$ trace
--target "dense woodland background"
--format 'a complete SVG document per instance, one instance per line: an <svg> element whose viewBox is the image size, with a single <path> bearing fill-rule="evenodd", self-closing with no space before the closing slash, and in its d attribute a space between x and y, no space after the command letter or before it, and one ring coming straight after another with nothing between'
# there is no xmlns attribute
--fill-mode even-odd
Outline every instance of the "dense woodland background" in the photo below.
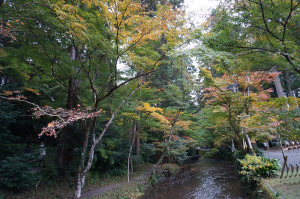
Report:
<svg viewBox="0 0 300 199"><path fill-rule="evenodd" d="M0 5L1 20L0 27L0 144L1 172L0 183L8 189L23 189L37 183L43 175L33 175L27 168L36 166L37 162L29 162L23 157L26 145L32 143L30 161L38 158L39 143L43 142L52 158L48 158L53 174L67 179L71 187L76 186L75 198L79 198L89 170L96 171L103 177L122 175L132 172L144 162L152 162L156 166L161 162L171 162L181 165L200 147L211 147L215 153L226 146L238 148L245 153L254 153L251 147L243 148L244 140L251 146L251 140L265 141L276 139L299 141L299 120L300 70L299 47L300 27L299 2L291 0L251 0L221 1L201 26L196 26L185 16L184 0L139 1L119 0L87 1L35 0L1 0Z"/></svg>

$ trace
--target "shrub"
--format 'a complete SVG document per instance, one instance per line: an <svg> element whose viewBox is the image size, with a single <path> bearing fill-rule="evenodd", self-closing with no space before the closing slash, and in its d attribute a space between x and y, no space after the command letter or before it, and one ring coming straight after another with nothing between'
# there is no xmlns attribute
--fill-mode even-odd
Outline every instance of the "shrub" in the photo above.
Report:
<svg viewBox="0 0 300 199"><path fill-rule="evenodd" d="M241 181L246 189L251 199L252 198L265 198L265 192L264 194L262 190L260 190L261 184L260 185L261 179L261 177L265 176L267 177L271 177L277 174L277 173L281 168L280 162L278 159L274 159L270 160L265 157L261 157L250 155L249 154L245 155L238 151L234 153L234 157L236 158L234 162L235 167L239 172Z"/></svg>
<svg viewBox="0 0 300 199"><path fill-rule="evenodd" d="M51 180L55 180L59 178L60 176L59 170L58 169L56 165L48 165L47 168L42 170L43 179L44 178Z"/></svg>
<svg viewBox="0 0 300 199"><path fill-rule="evenodd" d="M263 176L265 176L270 177L276 175L279 169L280 171L281 167L281 166L279 161L275 159L271 160L271 161L265 157L260 157L246 154L245 159L239 160L240 164L241 162L242 168L241 166L242 171L238 172L243 175L248 179Z"/></svg>
<svg viewBox="0 0 300 199"><path fill-rule="evenodd" d="M204 155L205 158L212 158L216 155L215 154L219 152L219 149L217 148L212 148L212 150L206 152Z"/></svg>
<svg viewBox="0 0 300 199"><path fill-rule="evenodd" d="M158 179L162 177L161 176L160 173L154 171L156 170L153 169L149 179L151 185L156 185L158 183Z"/></svg>
<svg viewBox="0 0 300 199"><path fill-rule="evenodd" d="M33 185L36 180L38 176L34 175L27 170L28 165L26 165L24 158L16 157L7 157L6 159L1 161L0 172L0 183L3 187L15 189L19 189Z"/></svg>
<svg viewBox="0 0 300 199"><path fill-rule="evenodd" d="M167 168L169 175L174 175L175 171L179 170L179 166L176 164L169 164L168 163Z"/></svg>
<svg viewBox="0 0 300 199"><path fill-rule="evenodd" d="M257 156L264 157L264 151L260 149L256 146L254 144L253 148Z"/></svg>
<svg viewBox="0 0 300 199"><path fill-rule="evenodd" d="M226 161L233 161L233 154L231 149L232 148L228 146L230 145L226 145L222 147L221 147L217 153L215 155L217 158L222 159Z"/></svg>
<svg viewBox="0 0 300 199"><path fill-rule="evenodd" d="M155 151L153 149L155 148L154 144L150 143L143 143L141 146L141 150L140 152L142 156L147 163L148 163L150 159L152 162L155 158Z"/></svg>
<svg viewBox="0 0 300 199"><path fill-rule="evenodd" d="M244 159L245 158L245 154L240 150L236 150L235 155L236 158L239 159Z"/></svg>

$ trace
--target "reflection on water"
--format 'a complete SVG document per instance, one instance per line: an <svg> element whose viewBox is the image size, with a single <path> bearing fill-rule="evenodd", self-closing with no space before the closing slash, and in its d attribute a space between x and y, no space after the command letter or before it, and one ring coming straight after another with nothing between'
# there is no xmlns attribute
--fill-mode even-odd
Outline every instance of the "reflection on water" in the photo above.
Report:
<svg viewBox="0 0 300 199"><path fill-rule="evenodd" d="M245 191L239 181L232 165L227 165L224 161L213 159L206 159L197 161L195 165L182 169L182 171L174 177L170 177L164 181L160 184L156 186L148 188L145 193L140 199L159 199L163 198L178 199L184 198L185 199L193 199L191 198L200 199L243 199L247 198Z"/></svg>

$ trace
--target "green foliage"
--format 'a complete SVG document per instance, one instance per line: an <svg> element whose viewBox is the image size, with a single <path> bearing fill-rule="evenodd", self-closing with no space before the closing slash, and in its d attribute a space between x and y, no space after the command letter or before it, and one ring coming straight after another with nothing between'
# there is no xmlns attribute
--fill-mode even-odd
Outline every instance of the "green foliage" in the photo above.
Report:
<svg viewBox="0 0 300 199"><path fill-rule="evenodd" d="M180 169L180 167L176 164L167 164L167 166L168 174L172 176L172 175L176 174L174 173Z"/></svg>
<svg viewBox="0 0 300 199"><path fill-rule="evenodd" d="M219 150L218 148L212 148L212 150L206 152L204 155L205 158L211 158L215 156L217 152L218 154Z"/></svg>
<svg viewBox="0 0 300 199"><path fill-rule="evenodd" d="M92 169L100 173L103 177L107 177L120 175L121 176L126 174L127 170L127 161L129 146L128 140L126 136L120 133L120 128L112 124L100 143L96 146L93 164ZM102 127L103 123L99 123L96 129L98 132Z"/></svg>
<svg viewBox="0 0 300 199"><path fill-rule="evenodd" d="M236 150L235 154L234 152L234 157L237 159L244 159L245 155L241 150Z"/></svg>
<svg viewBox="0 0 300 199"><path fill-rule="evenodd" d="M253 146L253 150L254 150L256 155L260 157L264 157L264 151L260 149L255 145Z"/></svg>
<svg viewBox="0 0 300 199"><path fill-rule="evenodd" d="M280 162L279 161L275 159L269 160L268 158L264 157L260 157L252 155L247 154L244 159L238 161L241 163L241 170L239 173L243 175L248 181L250 178L257 179L255 178L266 177L270 177L276 175L277 173L281 168Z"/></svg>
<svg viewBox="0 0 300 199"><path fill-rule="evenodd" d="M230 148L228 143L227 145L223 146L224 147L219 148L218 152L215 155L215 156L226 161L231 161L232 163L233 159L233 154L231 150L231 146Z"/></svg>
<svg viewBox="0 0 300 199"><path fill-rule="evenodd" d="M43 168L41 171L43 178L43 179L50 180L57 180L60 176L59 170L57 166L52 164L48 165L44 170Z"/></svg>
<svg viewBox="0 0 300 199"><path fill-rule="evenodd" d="M159 172L155 172L155 170L153 169L149 179L150 180L150 184L152 185L156 185L158 183L158 179L162 177Z"/></svg>
<svg viewBox="0 0 300 199"><path fill-rule="evenodd" d="M265 157L260 157L252 155L247 155L243 158L245 159L236 159L235 162L235 166L236 168L239 172L241 180L248 192L251 198L262 198L264 197L264 193L260 190L261 177L272 177L278 174L277 172L281 169L281 165L279 160L275 159L270 160Z"/></svg>
<svg viewBox="0 0 300 199"><path fill-rule="evenodd" d="M155 149L154 144L150 143L143 143L141 146L141 154L143 157L145 161L146 159L147 164L149 161L149 156L151 160L154 156L155 154L154 147Z"/></svg>
<svg viewBox="0 0 300 199"><path fill-rule="evenodd" d="M9 129L9 125L15 122L18 114L19 114L19 111L15 111L14 109L14 105L9 102L0 99L0 148L0 152L1 150L0 156L0 160L4 160L7 156L13 155L14 149L11 144L19 140L20 138L21 137L14 136L12 132Z"/></svg>
<svg viewBox="0 0 300 199"><path fill-rule="evenodd" d="M185 160L189 158L187 150L188 151L195 143L195 141L194 140L190 140L178 137L179 136L173 136L173 139L169 142L160 142L156 143L156 148L153 150L158 151L160 151L164 153L166 157L168 157L173 156L175 160L179 163L181 163Z"/></svg>
<svg viewBox="0 0 300 199"><path fill-rule="evenodd" d="M1 186L8 188L17 189L21 189L27 187L29 187L34 184L39 176L34 175L29 171L27 169L28 165L26 165L26 162L24 158L16 157L7 157L6 159L1 161L0 172L0 182Z"/></svg>

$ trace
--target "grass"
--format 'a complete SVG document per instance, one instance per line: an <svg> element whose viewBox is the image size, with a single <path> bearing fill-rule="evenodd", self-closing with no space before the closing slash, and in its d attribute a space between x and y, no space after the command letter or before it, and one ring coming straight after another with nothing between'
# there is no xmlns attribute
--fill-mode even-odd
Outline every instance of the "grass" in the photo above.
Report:
<svg viewBox="0 0 300 199"><path fill-rule="evenodd" d="M300 172L295 178L295 171L294 174L292 177L288 177L291 175L291 171L287 177L287 175L285 171L282 179L280 179L280 175L274 178L272 178L264 179L264 182L269 185L271 189L275 192L277 193L273 194L269 194L271 195L270 198L276 198L279 196L280 196L286 199L291 199L300 198L300 175L299 177Z"/></svg>
<svg viewBox="0 0 300 199"><path fill-rule="evenodd" d="M83 192L86 191L94 189L100 186L106 186L114 184L123 182L127 182L127 175L121 176L116 176L108 178L100 178L98 173L94 171L90 171L87 175L86 177L87 181L86 185L83 189ZM135 172L130 172L130 173L129 177L131 182L133 180L139 176L146 174L149 168L153 168L153 164L146 163L142 165L141 165L137 168Z"/></svg>
<svg viewBox="0 0 300 199"><path fill-rule="evenodd" d="M147 180L143 180L142 182L136 183L138 182L133 182L127 183L115 189L109 191L105 193L98 196L92 198L99 199L112 199L110 198L119 199L136 199L143 195L145 189L150 185Z"/></svg>

